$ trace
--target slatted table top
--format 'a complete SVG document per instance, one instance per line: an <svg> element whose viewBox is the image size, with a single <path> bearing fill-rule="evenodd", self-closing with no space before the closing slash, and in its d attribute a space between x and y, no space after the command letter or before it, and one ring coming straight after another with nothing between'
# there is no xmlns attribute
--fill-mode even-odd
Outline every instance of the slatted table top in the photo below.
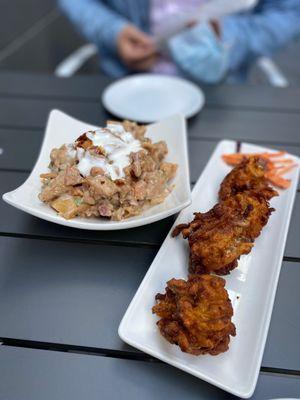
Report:
<svg viewBox="0 0 300 400"><path fill-rule="evenodd" d="M118 325L128 305L172 224L174 217L146 226L126 231L104 232L82 231L52 224L28 215L0 201L0 337L4 345L0 349L0 399L41 399L59 399L63 398L82 399L85 392L85 398L93 399L134 398L165 398L167 394L175 399L190 399L235 398L212 386L156 361L122 342L117 335ZM48 113L51 109L58 108L82 120L101 125L109 116L102 107L100 100L102 91L111 81L103 76L81 76L63 80L50 76L3 73L0 77L0 185L1 193L14 189L27 178L38 154ZM232 86L204 87L207 100L206 108L188 123L191 184L195 183L218 141L222 139L232 139L266 144L275 148L282 148L300 156L300 90ZM299 286L300 278L300 192L296 199L279 282L260 378L253 399L264 399L275 397L295 397L300 394Z"/></svg>

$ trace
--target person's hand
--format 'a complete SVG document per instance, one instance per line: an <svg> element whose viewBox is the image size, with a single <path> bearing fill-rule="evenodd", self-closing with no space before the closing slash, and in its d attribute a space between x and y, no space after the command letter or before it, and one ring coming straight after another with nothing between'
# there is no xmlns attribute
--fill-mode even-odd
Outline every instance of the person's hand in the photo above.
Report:
<svg viewBox="0 0 300 400"><path fill-rule="evenodd" d="M141 71L148 70L152 67L156 60L157 56L155 48L154 43L151 37L132 25L127 25L120 33L118 37L117 44L118 53L122 61L125 65L131 69Z"/></svg>

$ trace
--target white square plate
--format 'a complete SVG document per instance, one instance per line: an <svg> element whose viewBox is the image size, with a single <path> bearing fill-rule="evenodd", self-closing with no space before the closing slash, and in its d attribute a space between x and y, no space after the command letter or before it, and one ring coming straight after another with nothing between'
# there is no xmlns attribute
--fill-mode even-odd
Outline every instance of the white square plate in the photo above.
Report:
<svg viewBox="0 0 300 400"><path fill-rule="evenodd" d="M237 336L231 339L230 348L226 353L215 356L206 355L198 357L181 352L178 346L169 344L160 334L156 325L157 317L151 313L156 293L164 293L166 282L172 278L188 278L188 243L180 237L174 238L168 235L128 308L119 327L119 336L127 343L147 353L240 397L247 398L251 396L255 388L261 363L271 316L282 260L298 179L298 167L287 176L292 179L292 185L288 190L280 191L280 196L270 201L276 210L272 215L250 254L241 257L238 267L226 277L226 285L234 310L233 320L237 330ZM231 170L221 159L222 154L235 152L236 143L232 141L221 141L217 147L192 192L192 205L181 212L174 225L191 221L195 211L207 212L217 201L217 195L219 187L226 174ZM246 153L268 151L272 150L244 143L243 142L241 151ZM298 164L298 157L293 157Z"/></svg>
<svg viewBox="0 0 300 400"><path fill-rule="evenodd" d="M166 160L178 164L178 171L172 183L175 187L163 203L146 210L143 214L121 221L111 221L98 218L75 218L71 220L67 220L58 215L55 211L38 199L38 195L41 189L40 174L48 171L51 150L64 144L74 142L76 138L86 131L98 128L87 123L77 120L58 110L52 110L49 116L45 135L40 154L32 172L26 181L16 189L3 195L3 200L15 207L42 219L59 224L76 228L92 230L115 230L131 228L152 223L176 213L189 205L191 201L187 144L186 123L184 118L180 113L152 125L148 126L146 136L155 142L165 139L169 150Z"/></svg>

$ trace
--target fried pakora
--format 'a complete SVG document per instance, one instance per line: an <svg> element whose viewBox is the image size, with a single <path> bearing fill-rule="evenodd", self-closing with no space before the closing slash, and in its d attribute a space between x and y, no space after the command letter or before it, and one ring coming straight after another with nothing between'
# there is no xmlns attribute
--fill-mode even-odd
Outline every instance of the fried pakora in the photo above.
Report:
<svg viewBox="0 0 300 400"><path fill-rule="evenodd" d="M270 215L274 210L267 201L278 193L268 185L261 168L260 160L256 157L244 161L230 172L221 184L220 194L220 202L209 211L205 213L196 213L193 221L188 224L181 224L174 229L172 235L177 236L181 231L184 238L189 238L190 256L189 269L191 273L209 273L213 272L223 276L236 267L240 256L249 253L254 245L254 241L260 234L262 229L267 223Z"/></svg>
<svg viewBox="0 0 300 400"><path fill-rule="evenodd" d="M254 239L258 237L262 229L266 224L271 213L274 209L270 207L268 202L265 198L250 192L244 192L228 198L222 202L215 205L211 210L206 213L196 213L193 221L189 224L178 225L173 232L173 237L182 232L184 238L188 238L190 249L190 256L189 269L191 273L209 273L213 272L222 275L227 274L237 266L237 262L241 255L249 253L254 245Z"/></svg>
<svg viewBox="0 0 300 400"><path fill-rule="evenodd" d="M293 158L285 157L287 152L283 151L279 151L277 152L251 153L239 153L223 154L222 158L228 165L235 166L246 160L250 158L259 158L263 164L264 168L264 175L267 180L274 186L282 189L286 189L290 187L291 183L291 179L284 178L283 175L284 175L298 166L298 165Z"/></svg>
<svg viewBox="0 0 300 400"><path fill-rule="evenodd" d="M189 353L195 355L207 354L216 355L224 352L228 350L230 340L230 336L235 336L236 332L235 326L231 321L233 314L232 306L225 287L225 282L222 278L211 275L193 275L186 281L182 279L172 279L168 281L165 294L157 294L156 297L157 304L152 308L152 312L161 318L157 323L159 330L166 340L173 344L178 345L183 352Z"/></svg>
<svg viewBox="0 0 300 400"><path fill-rule="evenodd" d="M251 191L261 195L268 200L277 195L277 193L269 184L265 176L267 166L266 161L262 158L256 156L253 157L242 159L242 162L235 167L225 178L222 183L219 192L219 199L223 200L233 195L246 191Z"/></svg>

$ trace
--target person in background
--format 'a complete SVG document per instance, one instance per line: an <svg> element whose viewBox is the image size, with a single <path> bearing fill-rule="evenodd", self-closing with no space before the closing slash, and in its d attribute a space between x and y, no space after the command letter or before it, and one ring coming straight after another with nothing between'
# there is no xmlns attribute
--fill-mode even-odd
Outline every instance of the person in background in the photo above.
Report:
<svg viewBox="0 0 300 400"><path fill-rule="evenodd" d="M300 0L260 0L254 8L248 11L224 17L220 20L209 23L196 23L192 20L188 28L169 39L166 47L168 51L160 52L156 47L154 38L160 35L166 22L188 12L192 13L204 0L58 0L61 9L88 41L94 43L99 49L101 69L108 75L118 77L131 73L144 71L185 76L198 82L216 83L228 77L241 81L245 79L250 66L259 56L271 56L300 33Z"/></svg>

